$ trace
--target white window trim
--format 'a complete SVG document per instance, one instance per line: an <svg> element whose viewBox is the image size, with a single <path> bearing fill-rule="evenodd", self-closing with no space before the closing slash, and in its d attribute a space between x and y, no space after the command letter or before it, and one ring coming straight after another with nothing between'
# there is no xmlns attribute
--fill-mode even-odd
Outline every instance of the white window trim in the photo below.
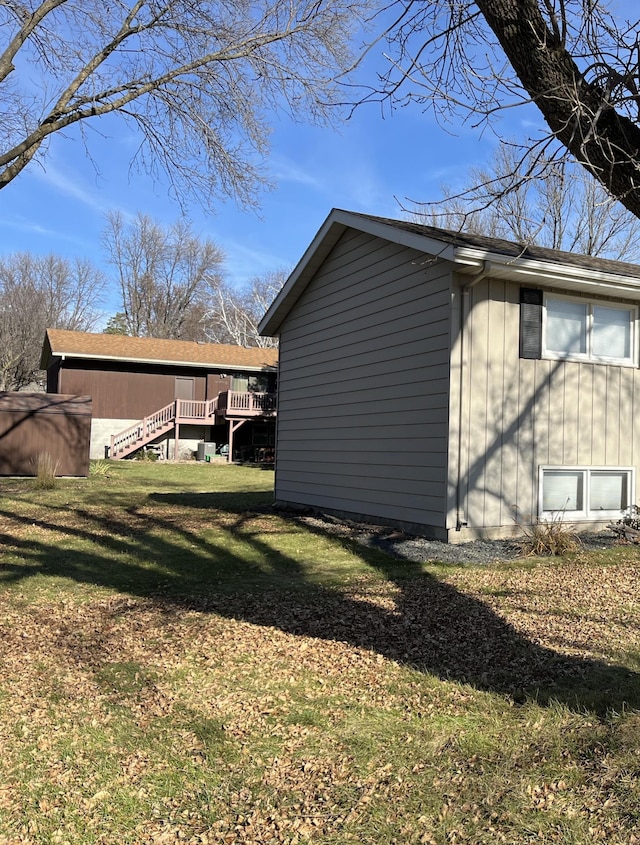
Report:
<svg viewBox="0 0 640 845"><path fill-rule="evenodd" d="M590 510L590 476L592 472L614 472L627 473L629 477L628 484L628 506L632 506L635 502L635 467L623 466L569 465L539 465L538 494L538 515L545 520L565 515L568 522L591 521L621 516L622 510ZM544 473L548 471L557 471L580 472L584 473L583 487L584 507L582 511L565 511L561 510L543 511L543 485Z"/></svg>
<svg viewBox="0 0 640 845"><path fill-rule="evenodd" d="M636 367L638 359L638 333L636 328L638 319L638 308L630 303L616 303L569 296L558 294L549 294L545 293L542 317L542 359L563 360L594 363L614 364L619 366ZM546 346L547 326L547 303L549 299L582 304L588 306L587 324L587 353L569 353L565 354L547 350ZM631 312L630 329L631 334L630 341L631 358L624 358L597 356L593 355L591 351L592 343L592 315L594 306Z"/></svg>

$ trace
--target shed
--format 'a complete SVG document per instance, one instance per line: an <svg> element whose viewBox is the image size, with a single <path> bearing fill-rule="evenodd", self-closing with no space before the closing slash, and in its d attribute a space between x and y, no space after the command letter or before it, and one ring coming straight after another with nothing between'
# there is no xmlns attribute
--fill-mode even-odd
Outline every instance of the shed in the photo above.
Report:
<svg viewBox="0 0 640 845"><path fill-rule="evenodd" d="M39 393L0 392L0 476L36 476L39 456L48 455L57 467L57 474L65 476L87 476L89 468L89 449L91 425L91 401L89 396L61 395L51 395Z"/></svg>

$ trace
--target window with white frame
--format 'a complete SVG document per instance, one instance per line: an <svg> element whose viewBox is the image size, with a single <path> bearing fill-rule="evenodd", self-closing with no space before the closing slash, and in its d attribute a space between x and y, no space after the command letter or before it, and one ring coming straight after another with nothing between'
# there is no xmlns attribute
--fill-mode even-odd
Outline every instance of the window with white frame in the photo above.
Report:
<svg viewBox="0 0 640 845"><path fill-rule="evenodd" d="M636 308L632 306L612 305L549 295L545 297L545 304L543 320L543 356L547 357L586 361L599 361L631 365L635 363L635 338Z"/></svg>
<svg viewBox="0 0 640 845"><path fill-rule="evenodd" d="M635 481L633 468L607 467L565 467L547 466L540 468L540 513L543 517L564 514L571 519L591 519L606 518L618 515L629 507L634 500L634 491Z"/></svg>

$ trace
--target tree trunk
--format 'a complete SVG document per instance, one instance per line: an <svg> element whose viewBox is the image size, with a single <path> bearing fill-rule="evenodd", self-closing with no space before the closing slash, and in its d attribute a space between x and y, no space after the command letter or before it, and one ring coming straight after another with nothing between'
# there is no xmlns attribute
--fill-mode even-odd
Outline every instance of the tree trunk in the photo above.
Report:
<svg viewBox="0 0 640 845"><path fill-rule="evenodd" d="M535 0L477 0L477 5L496 36L522 84L542 113L554 136L616 197L636 216L640 218L640 128L631 120L608 105L605 91L597 85L587 81L556 33L549 28Z"/></svg>

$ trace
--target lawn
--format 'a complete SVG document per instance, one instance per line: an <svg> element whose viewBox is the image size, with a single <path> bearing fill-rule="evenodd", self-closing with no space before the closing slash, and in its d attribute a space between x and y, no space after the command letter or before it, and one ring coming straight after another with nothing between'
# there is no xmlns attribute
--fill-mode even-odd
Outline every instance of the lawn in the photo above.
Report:
<svg viewBox="0 0 640 845"><path fill-rule="evenodd" d="M85 480L61 479L55 489L40 490L32 479L0 479L0 844L37 843L144 845L148 843L482 843L640 843L640 622L638 550L627 546L555 559L525 560L485 567L403 563L272 512L272 472L228 465L120 463Z"/></svg>

